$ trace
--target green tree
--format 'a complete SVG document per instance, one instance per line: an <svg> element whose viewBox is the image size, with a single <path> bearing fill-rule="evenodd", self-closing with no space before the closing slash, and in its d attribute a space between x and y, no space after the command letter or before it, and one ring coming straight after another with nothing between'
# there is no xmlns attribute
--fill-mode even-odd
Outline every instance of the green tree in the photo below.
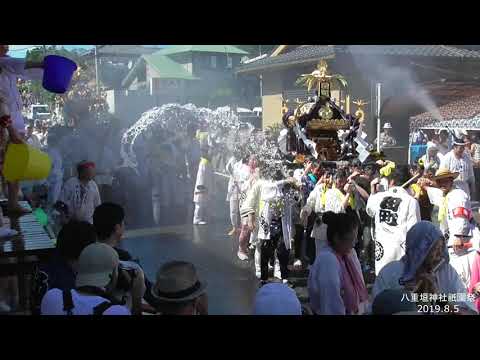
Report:
<svg viewBox="0 0 480 360"><path fill-rule="evenodd" d="M107 118L108 108L105 97L105 93L100 88L101 92L97 93L95 83L96 79L95 74L95 65L93 57L84 57L81 50L69 50L55 45L45 46L36 47L27 53L26 60L41 61L46 55L57 55L64 56L76 62L78 69L75 73L72 79L69 91L64 94L53 94L43 89L42 85L37 82L26 82L23 87L23 91L32 95L39 102L49 105L53 109L56 105L63 109L64 115L64 119L67 123L75 126L82 118L85 114L89 113L93 114L96 121L102 122Z"/></svg>
<svg viewBox="0 0 480 360"><path fill-rule="evenodd" d="M26 52L26 59L30 61L42 61L45 56L50 55L57 55L64 56L73 60L78 64L82 62L79 52L74 50L70 51L62 47L58 47L57 45L40 45ZM30 93L33 97L37 101L43 104L46 104L52 107L58 99L58 95L49 92L45 90L40 82L34 81L27 81L21 84L21 91L24 93Z"/></svg>

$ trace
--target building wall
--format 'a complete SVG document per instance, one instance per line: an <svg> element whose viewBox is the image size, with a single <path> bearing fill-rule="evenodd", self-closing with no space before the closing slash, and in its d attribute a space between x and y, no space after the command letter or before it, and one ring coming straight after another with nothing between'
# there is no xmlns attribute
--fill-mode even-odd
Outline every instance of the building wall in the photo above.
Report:
<svg viewBox="0 0 480 360"><path fill-rule="evenodd" d="M283 89L282 76L277 72L269 72L262 75L262 89L263 87L262 106L263 112L262 128L265 128L281 122L282 112L281 114L282 102L282 93Z"/></svg>
<svg viewBox="0 0 480 360"><path fill-rule="evenodd" d="M130 126L138 120L144 112L158 106L170 103L176 103L180 102L177 95L169 94L168 93L164 94L150 95L148 91L141 90L137 91L127 90L109 90L107 93L107 103L109 107L109 112L121 120L123 126Z"/></svg>
<svg viewBox="0 0 480 360"><path fill-rule="evenodd" d="M306 88L295 84L296 79L302 74L308 73L314 70L316 64L310 64L291 67L282 71L263 72L263 95L262 99L263 113L263 127L269 126L273 124L281 122L282 94L285 100L290 100L288 104L291 109L295 106L294 100L298 97L301 100L306 100L306 97L314 95L314 91L307 93ZM350 112L354 114L358 107L352 103L354 100L361 99L370 103L364 109L366 117L367 132L372 141L375 137L375 125L371 95L370 81L357 72L348 58L341 59L328 60L329 69L329 73L340 73L346 77L348 84L347 91L350 96ZM331 90L332 98L338 98L338 86L333 86Z"/></svg>

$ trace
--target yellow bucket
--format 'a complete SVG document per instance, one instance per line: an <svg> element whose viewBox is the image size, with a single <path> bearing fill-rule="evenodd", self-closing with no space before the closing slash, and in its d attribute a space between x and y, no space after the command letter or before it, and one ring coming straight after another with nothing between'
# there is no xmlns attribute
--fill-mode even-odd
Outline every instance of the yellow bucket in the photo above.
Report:
<svg viewBox="0 0 480 360"><path fill-rule="evenodd" d="M50 172L52 164L51 160L47 154L37 149L26 144L9 144L6 152L3 170L4 177L8 181L40 180L47 178Z"/></svg>

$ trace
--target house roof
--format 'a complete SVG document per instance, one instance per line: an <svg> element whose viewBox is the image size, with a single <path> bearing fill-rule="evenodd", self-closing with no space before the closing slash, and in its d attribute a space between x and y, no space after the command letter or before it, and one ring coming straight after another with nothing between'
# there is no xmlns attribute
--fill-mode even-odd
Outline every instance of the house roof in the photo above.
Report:
<svg viewBox="0 0 480 360"><path fill-rule="evenodd" d="M158 72L159 78L170 79L199 80L190 73L180 64L174 61L167 56L155 54L144 55L138 60L122 82L122 87L128 87L139 75L141 71L145 72L145 65L147 64L152 67Z"/></svg>
<svg viewBox="0 0 480 360"><path fill-rule="evenodd" d="M158 51L154 54L171 55L180 53L191 52L204 52L223 53L245 55L249 53L232 45L175 45Z"/></svg>
<svg viewBox="0 0 480 360"><path fill-rule="evenodd" d="M410 118L410 127L413 129L429 127L435 127L435 128L448 126L454 128L480 128L480 93L473 96L463 98L445 105L438 108L438 113L427 112L414 116ZM440 114L441 119L438 118Z"/></svg>
<svg viewBox="0 0 480 360"><path fill-rule="evenodd" d="M190 73L180 64L174 61L167 56L163 55L154 54L150 55L143 55L142 58L146 61L148 65L152 66L158 73L160 78L180 79L189 80L196 80L200 79L194 76Z"/></svg>
<svg viewBox="0 0 480 360"><path fill-rule="evenodd" d="M99 56L140 56L146 54L150 54L156 52L161 48L155 47L147 47L140 45L101 45L97 47L97 52ZM92 49L85 55L94 55L95 51L96 50Z"/></svg>
<svg viewBox="0 0 480 360"><path fill-rule="evenodd" d="M238 67L236 73L252 72L297 64L316 62L323 58L333 57L338 54L344 54L348 53L353 54L393 56L439 57L448 58L465 58L480 59L480 52L443 45L354 45L350 46L346 45L308 45L304 46L300 46L292 51L273 57L264 58L252 63Z"/></svg>

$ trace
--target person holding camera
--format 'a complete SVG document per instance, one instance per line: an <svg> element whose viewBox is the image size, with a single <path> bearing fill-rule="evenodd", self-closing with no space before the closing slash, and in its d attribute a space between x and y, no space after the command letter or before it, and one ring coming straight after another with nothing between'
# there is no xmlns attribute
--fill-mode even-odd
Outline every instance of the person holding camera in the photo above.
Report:
<svg viewBox="0 0 480 360"><path fill-rule="evenodd" d="M31 299L30 300L32 313L36 315L40 313L41 300L49 289L71 290L75 288L76 274L79 256L85 247L96 242L97 238L93 225L86 222L71 221L63 226L58 235L55 252L46 264L42 263L34 269L33 275Z"/></svg>
<svg viewBox="0 0 480 360"><path fill-rule="evenodd" d="M125 299L119 299L114 295L118 279L120 261L118 255L111 246L101 243L94 243L87 246L81 253L78 261L76 281L76 288L71 290L52 289L47 292L42 300L41 307L41 315L137 315L141 314L140 303L145 291L143 279L141 274L137 274L137 281L132 282L132 306L130 311Z"/></svg>
<svg viewBox="0 0 480 360"><path fill-rule="evenodd" d="M131 293L132 283L135 279L136 273L139 273L144 280L146 290L145 292L144 299L150 306L155 307L157 302L151 293L152 283L146 277L142 268L137 260L127 251L119 248L119 245L124 233L125 228L124 224L125 214L123 208L119 205L112 203L103 203L95 209L93 217L93 223L99 241L110 246L115 250L119 257L120 262L119 267L119 277L116 292L122 295ZM137 305L145 310L148 306L141 303Z"/></svg>

